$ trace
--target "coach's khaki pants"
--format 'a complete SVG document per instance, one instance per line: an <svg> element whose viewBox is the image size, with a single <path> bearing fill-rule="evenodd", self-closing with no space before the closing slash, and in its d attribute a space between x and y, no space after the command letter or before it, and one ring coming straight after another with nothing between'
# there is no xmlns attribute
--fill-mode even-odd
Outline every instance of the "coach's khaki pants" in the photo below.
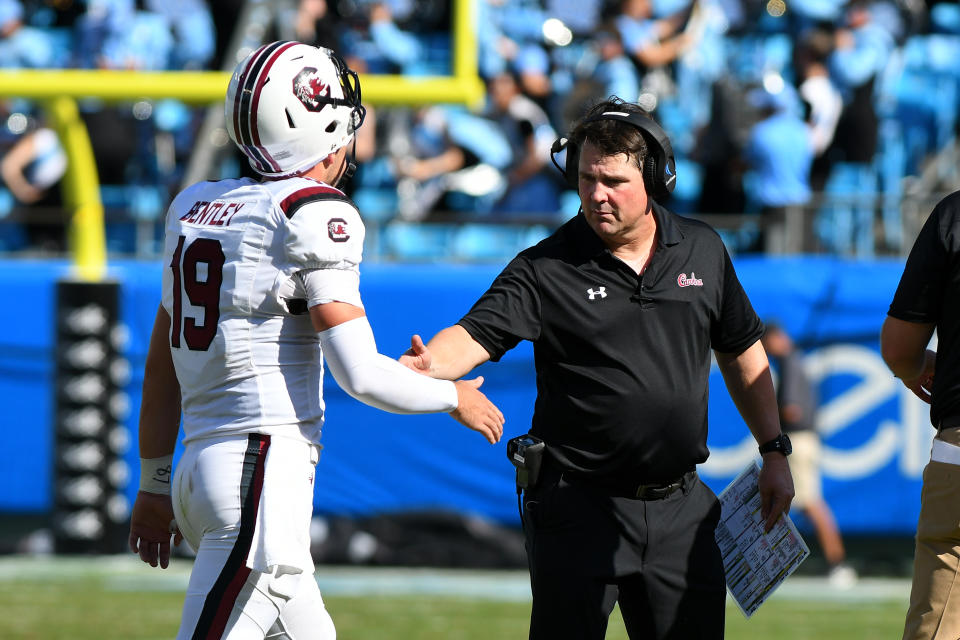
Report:
<svg viewBox="0 0 960 640"><path fill-rule="evenodd" d="M913 581L909 608L906 618L903 640L957 640L960 636L960 466L932 461L924 469L921 508L917 530ZM951 444L960 445L960 428L942 432L939 438Z"/></svg>

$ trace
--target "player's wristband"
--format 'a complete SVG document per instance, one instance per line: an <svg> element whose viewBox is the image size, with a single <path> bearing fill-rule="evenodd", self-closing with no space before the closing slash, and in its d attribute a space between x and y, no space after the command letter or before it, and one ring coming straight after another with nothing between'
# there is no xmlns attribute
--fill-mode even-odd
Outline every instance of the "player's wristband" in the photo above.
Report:
<svg viewBox="0 0 960 640"><path fill-rule="evenodd" d="M170 495L171 491L170 483L172 474L172 466L173 454L156 458L140 459L141 466L139 490L150 493L165 495Z"/></svg>

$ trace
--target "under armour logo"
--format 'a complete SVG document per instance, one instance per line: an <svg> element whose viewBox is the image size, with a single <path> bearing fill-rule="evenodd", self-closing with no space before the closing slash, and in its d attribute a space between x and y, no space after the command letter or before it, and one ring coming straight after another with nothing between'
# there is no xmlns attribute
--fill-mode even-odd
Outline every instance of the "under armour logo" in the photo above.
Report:
<svg viewBox="0 0 960 640"><path fill-rule="evenodd" d="M593 288L588 289L587 291L590 300L594 300L596 296L599 296L601 299L607 297L607 294L604 286L600 286L596 292Z"/></svg>

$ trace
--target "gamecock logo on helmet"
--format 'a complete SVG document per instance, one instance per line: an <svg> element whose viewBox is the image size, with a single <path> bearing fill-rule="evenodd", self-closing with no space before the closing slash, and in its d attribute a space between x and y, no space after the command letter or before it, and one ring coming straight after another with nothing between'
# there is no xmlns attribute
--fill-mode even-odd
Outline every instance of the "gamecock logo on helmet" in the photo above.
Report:
<svg viewBox="0 0 960 640"><path fill-rule="evenodd" d="M320 97L330 97L331 87L319 77L317 69L312 67L304 67L295 77L293 81L293 92L309 112L320 112L326 104Z"/></svg>

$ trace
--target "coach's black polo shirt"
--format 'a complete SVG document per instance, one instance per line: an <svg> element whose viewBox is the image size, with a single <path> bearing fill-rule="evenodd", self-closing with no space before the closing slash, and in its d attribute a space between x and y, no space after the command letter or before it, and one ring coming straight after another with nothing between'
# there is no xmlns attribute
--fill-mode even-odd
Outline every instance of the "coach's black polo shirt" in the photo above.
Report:
<svg viewBox="0 0 960 640"><path fill-rule="evenodd" d="M518 254L459 323L496 360L523 339L533 341L538 393L531 432L547 441L550 454L564 468L591 475L645 481L671 481L706 459L708 381L712 350L738 354L758 340L764 329L742 288L720 237L707 224L680 217L654 204L659 230L657 249L642 277L610 252L580 214L537 245Z"/></svg>
<svg viewBox="0 0 960 640"><path fill-rule="evenodd" d="M936 324L938 339L936 372L932 388L931 421L937 427L943 419L951 426L960 419L960 191L943 199L934 209L921 230L908 257L899 285L888 312L889 316L908 322Z"/></svg>

